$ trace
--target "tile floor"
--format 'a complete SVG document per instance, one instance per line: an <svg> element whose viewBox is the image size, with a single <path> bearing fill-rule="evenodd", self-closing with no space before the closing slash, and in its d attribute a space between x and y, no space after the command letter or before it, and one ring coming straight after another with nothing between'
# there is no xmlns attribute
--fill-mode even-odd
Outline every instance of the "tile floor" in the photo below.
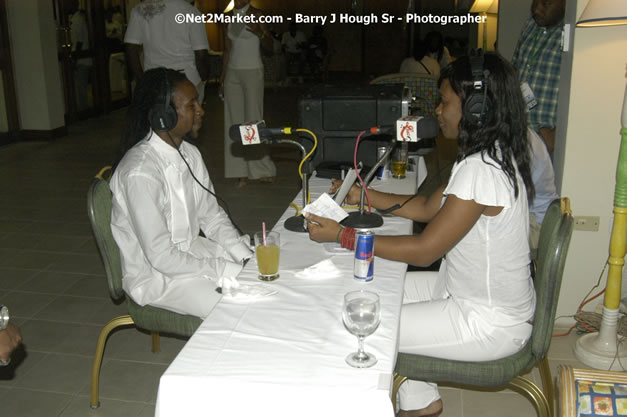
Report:
<svg viewBox="0 0 627 417"><path fill-rule="evenodd" d="M86 192L93 176L101 167L110 163L117 144L125 112L120 110L105 116L70 125L68 136L51 142L27 142L0 147L0 301L10 307L13 321L20 326L25 340L24 349L16 353L10 367L0 368L0 403L3 417L80 417L87 416L114 417L153 416L159 378L184 344L184 339L162 337L160 354L150 353L150 335L131 328L117 331L109 337L100 378L101 407L95 411L89 408L90 372L98 332L109 319L125 313L125 304L116 304L109 298L105 276L86 216ZM217 191L228 203L236 221L246 233L257 229L262 219L273 225L300 187L297 169L298 152L291 147L273 147L273 157L277 162L279 174L275 185L252 184L243 189L234 189L232 180L223 179L222 108L214 92L209 92L207 112L199 146L204 155ZM534 409L524 397L508 391L480 392L443 387L442 394L445 405L444 417L535 416ZM301 86L277 90L266 90L266 120L272 126L293 124L296 119L296 99L303 91ZM553 370L561 363L582 366L573 359L571 348L576 335L554 339L549 356ZM452 157L444 152L440 166L446 171ZM437 186L437 176L429 175L427 188ZM530 376L540 382L535 370Z"/></svg>

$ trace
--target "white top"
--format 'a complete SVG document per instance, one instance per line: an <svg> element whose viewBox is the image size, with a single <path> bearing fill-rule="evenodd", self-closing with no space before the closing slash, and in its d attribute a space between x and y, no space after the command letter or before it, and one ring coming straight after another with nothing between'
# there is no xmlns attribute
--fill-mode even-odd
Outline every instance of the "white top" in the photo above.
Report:
<svg viewBox="0 0 627 417"><path fill-rule="evenodd" d="M445 282L447 292L467 308L469 319L489 320L492 325L504 327L521 323L533 318L535 306L535 293L530 274L530 257L528 240L529 228L529 219L526 189L521 177L517 172L518 198L514 197L513 188L507 176L489 156L485 154L483 162L481 154L477 153L470 156L454 165L445 195L454 195L463 200L473 200L480 204L505 207L497 216L481 215L476 224L446 255L440 270L441 281Z"/></svg>
<svg viewBox="0 0 627 417"><path fill-rule="evenodd" d="M551 202L559 197L556 190L554 171L549 153L544 142L533 129L528 128L528 138L531 149L531 164L530 164L532 180L535 188L535 196L530 205L530 211L534 216L537 222L541 224L548 208Z"/></svg>
<svg viewBox="0 0 627 417"><path fill-rule="evenodd" d="M164 0L164 6L163 10L154 15L145 17L142 8L144 4L139 4L132 9L129 24L124 39L125 43L143 45L144 57L144 70L161 67L184 71L187 78L195 85L200 84L201 78L196 67L194 50L210 50L204 24L194 23L177 24L174 18L178 13L200 15L200 11L184 0Z"/></svg>
<svg viewBox="0 0 627 417"><path fill-rule="evenodd" d="M434 76L439 77L440 73L440 67L437 61L426 54L421 61L416 61L415 57L409 57L403 60L400 67L399 72L404 73L408 73L429 74Z"/></svg>
<svg viewBox="0 0 627 417"><path fill-rule="evenodd" d="M301 53L302 51L301 44L308 42L303 32L298 29L293 37L289 31L283 33L282 38L282 44L285 48L286 52L294 54Z"/></svg>
<svg viewBox="0 0 627 417"><path fill-rule="evenodd" d="M285 230L284 221L295 213L289 206L272 230L280 232L280 278L272 282L262 282L257 279L257 261L252 258L237 279L241 284L258 285L278 291L275 295L251 300L223 297L161 377L155 411L155 417L195 417L218 416L241 417L292 417L296 413L304 417L355 415L362 417L394 417L390 396L399 334L399 324L406 264L374 257L374 280L366 284L353 279L353 251L327 252L324 245L312 241L306 233L298 233ZM352 368L344 362L348 353L357 351L357 338L346 330L342 321L343 296L347 292L361 289L376 292L381 300L381 322L377 330L365 339L365 350L376 355L378 362L373 367L365 369ZM384 225L376 230L377 234L411 234L412 221L391 215L384 218ZM312 200L330 189L330 180L313 177L309 182ZM301 274L319 261L332 262L336 273L318 274ZM408 183L404 193L415 192L415 183ZM300 191L294 201L301 204Z"/></svg>
<svg viewBox="0 0 627 417"><path fill-rule="evenodd" d="M263 67L260 50L260 39L253 32L247 29L244 23L235 22L228 25L227 34L232 43L229 57L228 68L242 70L259 69ZM234 9L232 14L237 15L245 16L250 5L250 3L240 9Z"/></svg>
<svg viewBox="0 0 627 417"><path fill-rule="evenodd" d="M203 276L215 282L221 277L235 277L242 269L240 261L252 253L240 237L216 199L200 187L194 180L177 150L153 133L128 151L116 169L110 181L110 187L113 193L112 220L112 232L121 254L124 290L140 305L146 305L159 298L170 281L193 276ZM180 149L198 179L213 191L213 187L198 148L184 141ZM198 237L201 228L207 238Z"/></svg>

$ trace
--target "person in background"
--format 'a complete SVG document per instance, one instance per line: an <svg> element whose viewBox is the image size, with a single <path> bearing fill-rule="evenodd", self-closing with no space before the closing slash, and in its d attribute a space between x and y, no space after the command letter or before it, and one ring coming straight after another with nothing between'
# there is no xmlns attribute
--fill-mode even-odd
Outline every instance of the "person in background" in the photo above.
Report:
<svg viewBox="0 0 627 417"><path fill-rule="evenodd" d="M268 26L263 23L246 24L238 22L231 22L223 29L225 49L223 57L223 68L220 80L220 90L224 98L225 178L237 178L236 188L244 187L250 179L269 184L274 183L276 176L276 167L270 156L270 149L266 145L244 146L240 143L235 143L230 139L229 130L232 125L262 120L264 112L263 106L264 96L264 69L262 61L260 47L268 51L273 51L273 39ZM232 13L237 16L263 15L262 11L250 5L250 0L235 0L235 7Z"/></svg>
<svg viewBox="0 0 627 417"><path fill-rule="evenodd" d="M129 24L124 37L128 64L135 80L141 80L144 71L158 67L163 67L183 71L185 75L194 85L198 92L200 104L204 99L205 81L209 77L210 71L209 45L204 25L187 21L178 24L175 19L177 14L200 16L200 11L193 6L194 0L145 0L132 9ZM144 57L143 68L140 59L140 53L143 46Z"/></svg>
<svg viewBox="0 0 627 417"><path fill-rule="evenodd" d="M282 44L286 56L288 71L288 75L295 75L299 77L302 77L305 60L305 49L307 45L307 40L305 34L300 30L295 22L292 22L289 27L289 30L282 35ZM293 69L293 68L295 68L295 73Z"/></svg>
<svg viewBox="0 0 627 417"><path fill-rule="evenodd" d="M150 305L205 319L222 296L215 291L237 276L243 267L243 261L252 255L248 236L241 236L217 202L209 175L199 150L186 139L197 138L204 112L199 102L196 88L181 72L164 68L155 68L145 72L137 85L123 134L118 157L110 183L112 194L111 231L120 251L124 291L140 306Z"/></svg>
<svg viewBox="0 0 627 417"><path fill-rule="evenodd" d="M451 61L451 57L450 53L448 49L444 44L444 42L442 34L436 31L428 32L425 37L424 41L427 47L428 53L429 56L437 61L441 69L448 65Z"/></svg>
<svg viewBox="0 0 627 417"><path fill-rule="evenodd" d="M77 111L81 111L87 109L88 105L88 93L89 79L93 65L93 58L83 56L82 52L89 50L90 46L89 35L85 10L79 8L78 0L71 0L68 4L69 9L72 13L70 19L72 47L72 59L74 63L74 72L77 106Z"/></svg>
<svg viewBox="0 0 627 417"><path fill-rule="evenodd" d="M530 99L526 99L528 108L528 123L541 137L545 143L549 154L553 154L555 143L555 132L557 120L557 106L559 90L561 59L561 43L564 24L565 6L566 0L533 0L531 7L531 15L523 28L513 55L512 64L517 69L524 93Z"/></svg>
<svg viewBox="0 0 627 417"><path fill-rule="evenodd" d="M403 196L369 190L371 205L378 210L400 205L393 213L413 220L428 223L423 232L417 235L399 236L375 235L374 251L376 256L420 266L426 266L443 257L439 272L412 272L407 274L400 323L399 351L461 361L489 361L512 355L524 347L531 335L535 303L535 291L531 277L528 239L529 227L528 199L533 198L534 190L531 175L524 103L514 69L498 54L486 52L482 69L488 72L481 82L491 108L480 117L464 107L472 95L477 99L471 64L481 56L461 57L442 70L440 80L441 101L436 110L443 137L458 140L458 154L448 183L430 196ZM407 380L400 388L400 417L440 415L443 407L436 383ZM316 242L338 241L347 249L355 246L355 229L341 226L333 220L307 214L309 236ZM349 204L359 201L360 188L354 185L346 198Z"/></svg>
<svg viewBox="0 0 627 417"><path fill-rule="evenodd" d="M559 197L556 190L554 170L550 156L543 141L533 129L528 128L528 137L531 156L531 174L536 196L530 202L530 231L529 238L531 254L531 259L536 259L541 226L547 210L551 202Z"/></svg>
<svg viewBox="0 0 627 417"><path fill-rule="evenodd" d="M326 38L324 37L323 28L320 24L313 27L312 35L308 41L307 52L307 59L311 73L315 77L319 75L324 70L323 65L326 56L328 52L328 46Z"/></svg>
<svg viewBox="0 0 627 417"><path fill-rule="evenodd" d="M436 60L427 54L427 48L425 43L417 39L414 45L414 55L403 60L400 67L399 72L406 73L413 73L433 75L434 76L439 77L440 73L440 66Z"/></svg>

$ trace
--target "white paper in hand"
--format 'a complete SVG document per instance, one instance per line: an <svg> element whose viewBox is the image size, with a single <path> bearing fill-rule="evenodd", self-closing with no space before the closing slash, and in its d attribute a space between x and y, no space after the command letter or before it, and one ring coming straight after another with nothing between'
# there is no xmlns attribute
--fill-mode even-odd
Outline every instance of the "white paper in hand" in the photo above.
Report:
<svg viewBox="0 0 627 417"><path fill-rule="evenodd" d="M339 222L348 216L345 210L340 207L327 193L324 193L312 203L308 204L303 210L303 214L311 213L323 217L329 218Z"/></svg>

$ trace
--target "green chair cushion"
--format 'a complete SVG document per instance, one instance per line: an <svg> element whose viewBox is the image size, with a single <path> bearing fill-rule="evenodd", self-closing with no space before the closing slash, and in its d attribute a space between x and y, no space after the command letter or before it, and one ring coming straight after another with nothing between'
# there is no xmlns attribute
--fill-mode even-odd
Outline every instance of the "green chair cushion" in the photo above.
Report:
<svg viewBox="0 0 627 417"><path fill-rule="evenodd" d="M142 307L134 302L130 297L127 297L129 314L133 319L137 327L145 330L169 333L185 336L191 336L201 324L202 320L195 316L179 314L168 310L148 305Z"/></svg>
<svg viewBox="0 0 627 417"><path fill-rule="evenodd" d="M442 359L419 355L408 354L399 352L395 368L395 372L412 380L421 380L433 382L445 382L487 387L503 386L520 374L521 370L531 368L536 361L531 352L531 343L527 343L523 349L514 355L498 360L482 362L471 362Z"/></svg>

